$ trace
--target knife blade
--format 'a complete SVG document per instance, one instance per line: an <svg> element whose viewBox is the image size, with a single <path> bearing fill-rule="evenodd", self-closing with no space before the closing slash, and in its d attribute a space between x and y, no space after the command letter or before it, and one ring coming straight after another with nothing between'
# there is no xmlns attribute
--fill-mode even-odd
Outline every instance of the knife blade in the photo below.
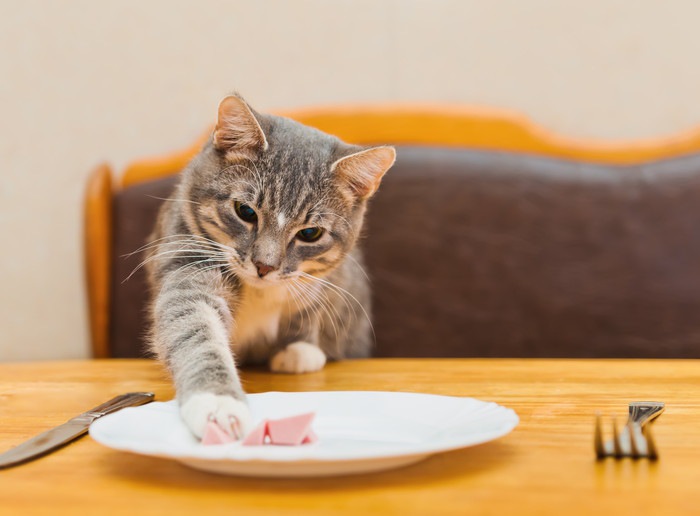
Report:
<svg viewBox="0 0 700 516"><path fill-rule="evenodd" d="M147 392L134 392L118 396L98 406L71 419L65 423L44 432L24 442L0 455L0 469L17 465L39 457L56 449L87 433L91 423L102 416L115 412L123 408L139 406L153 401L155 394Z"/></svg>

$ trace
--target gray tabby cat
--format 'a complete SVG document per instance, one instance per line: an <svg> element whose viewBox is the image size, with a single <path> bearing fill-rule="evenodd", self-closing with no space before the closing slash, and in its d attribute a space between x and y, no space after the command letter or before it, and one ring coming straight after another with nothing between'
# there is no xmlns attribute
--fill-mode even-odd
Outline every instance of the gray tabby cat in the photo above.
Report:
<svg viewBox="0 0 700 516"><path fill-rule="evenodd" d="M370 302L368 282L361 267L362 258L356 242L362 226L366 205L396 157L393 147L362 148L343 143L339 139L282 117L258 114L239 96L228 96L219 105L218 122L210 140L184 171L178 188L160 212L147 263L153 298L151 308L153 349L172 374L182 417L193 433L201 438L208 420L213 419L230 434L240 436L250 429L251 419L235 364L267 362L272 372L299 373L321 370L328 360L368 356L371 344L371 325L366 312Z"/></svg>

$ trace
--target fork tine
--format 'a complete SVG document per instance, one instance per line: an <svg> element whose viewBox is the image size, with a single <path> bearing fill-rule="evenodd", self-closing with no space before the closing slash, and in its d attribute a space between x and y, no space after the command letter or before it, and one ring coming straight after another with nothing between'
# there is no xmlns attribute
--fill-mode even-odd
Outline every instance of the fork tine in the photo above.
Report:
<svg viewBox="0 0 700 516"><path fill-rule="evenodd" d="M658 450L651 431L651 425L642 423L639 417L631 417L634 404L637 411L637 416L645 414L641 410L651 405L660 406L657 415L663 410L663 403L637 402L630 404L630 418L625 422L620 430L615 417L610 418L613 437L603 441L604 433L601 412L596 412L595 417L594 447L598 460L608 457L614 457L618 459L629 457L634 459L647 458L652 461L658 460Z"/></svg>
<svg viewBox="0 0 700 516"><path fill-rule="evenodd" d="M601 459L605 457L605 451L603 441L602 431L601 416L599 412L596 415L595 424L594 443L596 454L598 459Z"/></svg>
<svg viewBox="0 0 700 516"><path fill-rule="evenodd" d="M638 439L635 425L631 422L627 424L627 428L630 439L630 443L631 457L637 460L640 456L639 444L637 440Z"/></svg>
<svg viewBox="0 0 700 516"><path fill-rule="evenodd" d="M647 441L647 455L649 459L654 461L658 459L658 454L656 446L654 440L652 436L651 429L650 425L647 425L641 429Z"/></svg>
<svg viewBox="0 0 700 516"><path fill-rule="evenodd" d="M623 454L622 449L619 432L618 433L617 423L615 418L612 419L613 434L613 438L614 454L616 458L620 458Z"/></svg>

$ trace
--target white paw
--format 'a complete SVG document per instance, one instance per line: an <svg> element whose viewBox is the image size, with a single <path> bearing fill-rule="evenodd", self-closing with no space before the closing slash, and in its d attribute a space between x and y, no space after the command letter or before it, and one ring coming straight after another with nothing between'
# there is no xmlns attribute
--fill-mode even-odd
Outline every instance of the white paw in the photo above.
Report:
<svg viewBox="0 0 700 516"><path fill-rule="evenodd" d="M326 362L326 356L318 346L304 342L296 342L289 345L284 349L275 354L270 361L270 367L271 371L281 373L301 373L318 371L322 369Z"/></svg>
<svg viewBox="0 0 700 516"><path fill-rule="evenodd" d="M206 426L210 419L215 420L221 428L232 436L236 436L234 425L238 422L239 438L247 434L251 427L251 417L249 409L245 403L227 395L217 395L210 393L198 393L190 396L180 407L180 413L183 420L195 436L201 439L204 433Z"/></svg>

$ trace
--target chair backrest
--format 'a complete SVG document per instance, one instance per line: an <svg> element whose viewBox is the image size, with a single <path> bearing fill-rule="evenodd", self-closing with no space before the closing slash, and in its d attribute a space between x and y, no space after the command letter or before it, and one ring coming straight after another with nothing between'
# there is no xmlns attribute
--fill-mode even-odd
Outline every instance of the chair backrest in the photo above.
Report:
<svg viewBox="0 0 700 516"><path fill-rule="evenodd" d="M393 143L400 145L397 162L370 205L364 242L373 289L377 356L700 356L696 314L700 309L700 237L693 221L700 218L700 156L672 158L700 150L700 132L665 140L618 144L572 141L549 135L520 117L466 108L396 107L330 109L286 114L357 144ZM177 155L139 162L128 168L116 185L107 166L99 167L90 180L86 208L86 244L92 339L95 356L144 356L146 285L141 271L124 281L143 258L137 254L123 258L143 245L161 202L175 186L176 174L197 151L202 142Z"/></svg>

